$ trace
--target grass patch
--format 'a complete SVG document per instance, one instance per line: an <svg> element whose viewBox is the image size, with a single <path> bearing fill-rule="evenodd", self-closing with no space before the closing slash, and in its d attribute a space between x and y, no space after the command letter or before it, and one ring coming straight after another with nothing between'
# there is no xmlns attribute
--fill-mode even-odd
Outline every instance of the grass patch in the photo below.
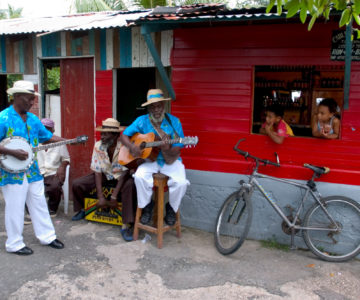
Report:
<svg viewBox="0 0 360 300"><path fill-rule="evenodd" d="M260 241L262 247L270 249L276 249L284 251L289 251L289 245L280 244L276 239L277 238L273 237L267 240L264 240Z"/></svg>

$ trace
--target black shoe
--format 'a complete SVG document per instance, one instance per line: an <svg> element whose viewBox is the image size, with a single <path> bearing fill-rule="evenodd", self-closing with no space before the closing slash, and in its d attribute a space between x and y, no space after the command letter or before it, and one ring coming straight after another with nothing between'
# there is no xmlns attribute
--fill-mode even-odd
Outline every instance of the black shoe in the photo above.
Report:
<svg viewBox="0 0 360 300"><path fill-rule="evenodd" d="M60 241L57 239L56 239L49 244L47 245L55 249L62 249L64 248L64 244Z"/></svg>
<svg viewBox="0 0 360 300"><path fill-rule="evenodd" d="M128 242L133 241L133 228L125 228L120 230L122 236L125 241Z"/></svg>
<svg viewBox="0 0 360 300"><path fill-rule="evenodd" d="M57 212L55 211L49 210L49 213L51 218L55 218L57 216Z"/></svg>
<svg viewBox="0 0 360 300"><path fill-rule="evenodd" d="M176 220L176 214L173 209L169 203L167 203L166 206L166 215L164 219L166 224L170 226L173 226L175 224Z"/></svg>
<svg viewBox="0 0 360 300"><path fill-rule="evenodd" d="M72 218L72 221L78 221L85 218L85 212L82 208L80 211L75 214Z"/></svg>
<svg viewBox="0 0 360 300"><path fill-rule="evenodd" d="M149 204L142 209L142 216L141 214L140 222L144 225L148 224L151 220L153 211L154 203L152 200Z"/></svg>
<svg viewBox="0 0 360 300"><path fill-rule="evenodd" d="M13 253L19 255L29 255L33 254L33 250L28 247L24 246L26 247L24 247L17 251L11 253Z"/></svg>

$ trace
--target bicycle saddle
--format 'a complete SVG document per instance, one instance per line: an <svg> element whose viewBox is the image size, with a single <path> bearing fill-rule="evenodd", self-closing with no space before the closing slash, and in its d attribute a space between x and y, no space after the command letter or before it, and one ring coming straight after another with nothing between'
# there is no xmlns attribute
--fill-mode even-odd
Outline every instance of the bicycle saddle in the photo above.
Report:
<svg viewBox="0 0 360 300"><path fill-rule="evenodd" d="M305 167L310 169L315 172L315 173L320 175L322 174L326 174L330 172L330 168L326 167L315 166L310 164L306 164L305 162L304 167Z"/></svg>

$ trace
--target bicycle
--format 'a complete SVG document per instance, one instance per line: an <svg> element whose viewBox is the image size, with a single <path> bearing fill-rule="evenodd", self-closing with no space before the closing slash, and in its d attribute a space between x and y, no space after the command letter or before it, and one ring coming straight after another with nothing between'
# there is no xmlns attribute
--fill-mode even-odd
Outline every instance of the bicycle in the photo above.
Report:
<svg viewBox="0 0 360 300"><path fill-rule="evenodd" d="M233 253L240 248L246 238L249 231L252 219L252 204L251 200L255 187L283 220L282 226L285 233L291 234L291 242L290 249L296 249L294 242L295 235L300 231L306 244L313 254L324 260L332 262L343 262L357 256L360 252L360 204L352 199L342 196L334 196L322 197L316 186L315 179L322 175L331 172L329 168L305 164L303 165L314 172L311 179L304 184L291 180L258 173L259 164L266 166L270 165L280 167L279 159L276 153L277 162L262 159L238 148L240 143L245 139L240 139L233 149L247 159L252 159L255 163L248 182L241 180L239 189L228 196L222 205L217 217L215 232L215 244L217 249L221 254L226 255ZM286 216L284 212L259 182L257 178L264 178L298 187L305 192L299 206L295 211L295 215ZM312 198L315 202L304 214L303 223L299 218L305 202L308 198Z"/></svg>

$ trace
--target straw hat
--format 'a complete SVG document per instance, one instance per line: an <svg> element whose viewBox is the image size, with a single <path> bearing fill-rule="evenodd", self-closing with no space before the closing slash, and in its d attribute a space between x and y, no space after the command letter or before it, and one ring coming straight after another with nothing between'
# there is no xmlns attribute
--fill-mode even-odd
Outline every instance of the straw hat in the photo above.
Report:
<svg viewBox="0 0 360 300"><path fill-rule="evenodd" d="M163 101L167 101L172 99L170 98L164 98L164 95L162 90L160 89L150 89L147 94L147 102L146 102L141 105L142 107L158 102Z"/></svg>
<svg viewBox="0 0 360 300"><path fill-rule="evenodd" d="M10 95L12 95L16 93L32 94L36 96L40 96L40 94L34 91L34 85L32 82L23 80L20 80L15 82L14 83L13 87L8 89L7 92Z"/></svg>
<svg viewBox="0 0 360 300"><path fill-rule="evenodd" d="M106 120L102 121L102 126L97 127L96 130L96 131L105 132L120 132L124 130L125 128L124 126L120 126L120 123L116 120L112 118L107 118Z"/></svg>

